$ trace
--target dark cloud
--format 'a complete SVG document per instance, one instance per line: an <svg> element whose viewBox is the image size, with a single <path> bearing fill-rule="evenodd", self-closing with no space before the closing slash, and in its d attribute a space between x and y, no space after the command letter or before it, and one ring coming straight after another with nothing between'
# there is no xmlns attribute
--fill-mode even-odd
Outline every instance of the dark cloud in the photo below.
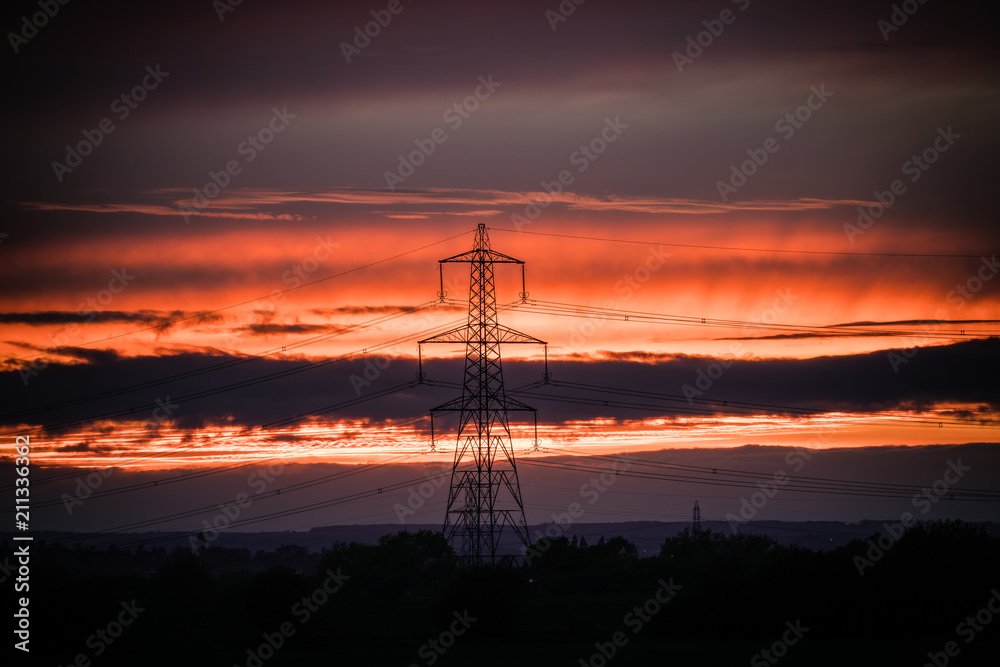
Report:
<svg viewBox="0 0 1000 667"><path fill-rule="evenodd" d="M875 321L860 321L831 325L831 327L890 327L909 326L932 327L947 327L947 331L954 331L963 325L982 324L997 325L1000 320L982 319L960 320L909 319L907 320ZM826 338L835 338L912 336L908 333L901 333L890 331L869 331L860 329L855 332L834 332L826 333L820 332L779 334L760 336L726 337L718 340L770 340L793 339ZM921 330L933 334L933 329ZM969 334L976 334L973 330ZM919 337L919 333L912 335Z"/></svg>
<svg viewBox="0 0 1000 667"><path fill-rule="evenodd" d="M343 327L332 325L306 324L283 324L264 323L260 324L253 324L237 329L238 332L257 336L265 336L291 334L311 334L334 333L343 330Z"/></svg>
<svg viewBox="0 0 1000 667"><path fill-rule="evenodd" d="M92 445L89 441L82 441L75 444L66 445L60 448L63 450L66 451L82 452L91 451Z"/></svg>
<svg viewBox="0 0 1000 667"><path fill-rule="evenodd" d="M852 322L835 325L834 326L852 327L885 326L926 325L931 326L948 326L952 327L963 324L1000 324L1000 320L986 319L941 320L927 319L912 319L908 320L876 321L866 321Z"/></svg>
<svg viewBox="0 0 1000 667"><path fill-rule="evenodd" d="M86 310L82 312L54 311L16 312L0 313L0 324L26 324L32 326L43 326L65 324L78 324L83 322L96 324L113 323L128 323L141 324L165 328L172 325L178 320L194 320L199 323L220 321L222 316L214 313L200 312L142 310L129 312L121 311L96 311Z"/></svg>
<svg viewBox="0 0 1000 667"><path fill-rule="evenodd" d="M405 309L412 308L412 306L392 305L387 305L383 306L345 306L333 308L320 308L310 309L310 313L323 316L360 315L371 314L394 313ZM465 310L464 307L447 304L436 305L436 309L442 311L456 311Z"/></svg>
<svg viewBox="0 0 1000 667"><path fill-rule="evenodd" d="M833 410L866 413L880 410L946 408L957 403L1000 410L1000 397L993 369L1000 367L1000 338L941 346L812 359L718 359L678 355L658 358L572 359L550 359L549 369L556 384L531 387L541 381L542 363L517 360L504 361L505 381L510 395L537 408L541 421L560 422L601 417L624 420L687 415L696 407L700 414L764 413L799 414ZM120 358L112 353L75 350L87 364L50 364L25 386L17 372L0 372L3 405L24 407L5 411L1 423L51 426L120 411L139 419L147 419L160 400L178 404L171 417L184 427L223 423L252 427L314 416L381 421L421 417L460 393L450 386L461 379L463 359L424 360L427 383L335 410L328 409L414 381L417 361L409 357L366 357L336 363L228 357L189 353L158 357ZM629 397L604 389L590 390L586 388L622 388L670 396L669 400ZM736 410L721 401L769 406ZM112 397L78 402L109 391L122 392ZM690 403L687 395L712 403ZM617 402L646 406L635 410ZM530 388L529 394L517 394L517 389Z"/></svg>
<svg viewBox="0 0 1000 667"><path fill-rule="evenodd" d="M97 366L110 366L122 358L115 350L85 348L81 347L53 347L46 350L49 354L76 359L86 362L88 366L92 365Z"/></svg>
<svg viewBox="0 0 1000 667"><path fill-rule="evenodd" d="M374 6L342 2L242 3L221 22L211 2L186 0L176 3L119 3L66 6L18 54L7 53L9 93L20 102L3 110L5 126L20 128L8 138L4 199L114 201L124 192L176 186L188 192L232 156L240 140L266 123L273 107L286 105L298 118L282 149L240 176L240 186L305 187L329 186L384 187L383 173L401 151L442 123L441 112L474 91L478 77L493 74L503 83L495 105L480 112L407 186L451 186L526 190L559 173L571 151L598 131L605 117L620 114L632 128L596 179L573 189L716 199L715 183L744 152L761 144L779 117L803 103L811 85L829 84L837 96L805 133L801 131L739 196L746 198L864 198L898 178L901 163L933 140L938 126L952 124L965 138L944 167L895 204L894 211L922 212L930 204L967 227L976 223L957 213L972 210L991 222L988 187L977 174L988 174L997 135L993 127L996 43L988 22L969 20L976 10L972 3L927 3L886 41L877 26L892 7L858 0L805 6L793 1L708 6L700 2L586 3L554 29L545 14L560 3L508 2L502 8L451 1L409 3L350 64L341 49L370 18ZM109 113L109 103L143 78L146 67L159 64L170 74L69 179L58 184L50 163ZM725 7L738 17L684 73L678 72L674 58ZM5 6L10 27L37 10L36 2ZM68 234L80 225L77 218L60 224ZM18 224L52 216L15 216ZM134 226L126 215L117 225Z"/></svg>
<svg viewBox="0 0 1000 667"><path fill-rule="evenodd" d="M896 335L888 332L873 332L859 331L855 333L846 333L842 332L832 333L807 333L779 334L763 336L755 336L733 337L720 338L719 340L771 340L794 339L827 338L854 338L877 337L888 337Z"/></svg>

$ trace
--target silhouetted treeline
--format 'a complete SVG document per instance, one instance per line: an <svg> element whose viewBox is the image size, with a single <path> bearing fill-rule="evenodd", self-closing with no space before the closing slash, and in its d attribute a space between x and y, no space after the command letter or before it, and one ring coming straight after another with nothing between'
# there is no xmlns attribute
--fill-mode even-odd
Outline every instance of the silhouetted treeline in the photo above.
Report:
<svg viewBox="0 0 1000 667"><path fill-rule="evenodd" d="M123 660L132 653L190 651L225 665L244 665L263 637L290 622L295 634L281 641L308 655L348 643L397 652L402 664L429 664L416 654L426 641L453 626L461 614L476 620L461 629L463 643L502 641L538 647L555 641L586 648L635 622L637 642L712 642L724 637L742 647L780 638L787 622L799 622L809 630L799 655L826 641L882 642L888 637L908 638L898 650L917 665L936 644L955 639L956 625L985 606L999 584L1000 541L978 526L957 521L920 524L897 536L876 534L831 551L818 552L780 544L762 535L687 531L665 540L658 555L640 559L635 545L620 537L589 543L574 536L539 540L523 567L460 569L441 533L427 531L384 536L377 544L336 543L318 554L290 544L270 553L208 546L196 554L187 549L98 550L39 542L33 546L31 592L35 638L65 664L88 649L87 638L114 618L122 603L135 600L143 613L106 652ZM663 592L666 585L674 591L668 602L647 605L656 611L641 623L627 615ZM12 546L0 544L0 561L11 556ZM978 649L997 644L983 633ZM744 664L752 654L733 648Z"/></svg>

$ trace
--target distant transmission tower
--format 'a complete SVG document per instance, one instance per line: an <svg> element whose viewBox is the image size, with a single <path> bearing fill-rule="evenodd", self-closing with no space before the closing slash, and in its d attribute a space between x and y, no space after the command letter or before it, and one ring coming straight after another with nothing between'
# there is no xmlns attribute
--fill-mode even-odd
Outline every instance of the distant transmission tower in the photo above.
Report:
<svg viewBox="0 0 1000 667"><path fill-rule="evenodd" d="M693 519L692 532L700 532L701 528L701 514L698 502L696 499L693 510Z"/></svg>
<svg viewBox="0 0 1000 667"><path fill-rule="evenodd" d="M494 276L494 263L510 263L522 265L522 299L527 297L524 287L524 262L492 250L485 225L479 223L473 250L438 261L442 287L439 295L443 300L443 263L459 262L471 264L468 324L424 340L419 343L464 343L466 347L463 395L432 409L432 413L449 411L460 412L460 422L443 531L463 565L515 564L518 555L502 552L501 537L505 529L510 528L524 547L530 546L507 415L512 410L536 412L534 408L506 396L502 373L500 347L502 343L529 343L546 345L543 341L498 324Z"/></svg>

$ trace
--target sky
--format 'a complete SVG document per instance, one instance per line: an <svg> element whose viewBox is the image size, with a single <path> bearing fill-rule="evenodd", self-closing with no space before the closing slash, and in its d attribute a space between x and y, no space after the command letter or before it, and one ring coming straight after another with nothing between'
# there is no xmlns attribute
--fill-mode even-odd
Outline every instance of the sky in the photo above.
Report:
<svg viewBox="0 0 1000 667"><path fill-rule="evenodd" d="M6 5L4 140L0 229L0 440L9 460L16 435L31 435L33 464L71 482L93 467L146 475L280 459L301 467L448 461L454 451L454 422L439 421L431 450L429 411L458 392L463 350L454 345L417 345L417 341L466 321L469 267L437 261L469 250L482 223L493 249L524 261L524 277L517 265L496 266L499 321L548 343L503 348L509 393L538 409L538 449L531 420L514 415L514 441L524 457L614 455L623 452L730 452L739 467L770 474L776 466L745 446L826 450L848 457L893 450L865 479L928 485L959 454L978 457L979 488L997 478L1000 281L992 163L998 146L998 47L970 3L926 3L907 15L890 3L698 2L510 2L499 8L455 2L199 2L66 4L48 17L29 1ZM896 511L875 503L841 507L844 519L877 518ZM192 497L212 498L211 475L189 482ZM642 516L642 495L634 491L615 511ZM988 502L953 514L998 518ZM534 483L545 488L555 474L536 469ZM849 480L855 466L829 469Z"/></svg>

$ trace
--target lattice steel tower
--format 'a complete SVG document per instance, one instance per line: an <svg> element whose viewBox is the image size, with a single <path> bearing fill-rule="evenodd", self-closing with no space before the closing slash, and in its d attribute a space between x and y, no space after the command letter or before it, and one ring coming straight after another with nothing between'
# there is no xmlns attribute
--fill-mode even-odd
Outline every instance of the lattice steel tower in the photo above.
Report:
<svg viewBox="0 0 1000 667"><path fill-rule="evenodd" d="M473 250L438 261L442 287L439 296L444 299L443 264L456 262L471 263L469 312L467 324L424 340L419 343L465 343L466 356L462 396L432 409L432 413L447 411L460 412L460 422L443 531L463 565L515 563L519 557L500 544L505 528L513 531L521 545L528 548L529 540L508 420L508 411L532 411L536 410L506 395L501 366L501 343L546 343L498 323L494 276L494 263L520 264L522 272L522 299L527 297L524 287L524 262L492 250L485 225L479 223Z"/></svg>
<svg viewBox="0 0 1000 667"><path fill-rule="evenodd" d="M693 513L693 517L692 532L700 532L701 528L701 513L699 505L697 499L694 504Z"/></svg>

